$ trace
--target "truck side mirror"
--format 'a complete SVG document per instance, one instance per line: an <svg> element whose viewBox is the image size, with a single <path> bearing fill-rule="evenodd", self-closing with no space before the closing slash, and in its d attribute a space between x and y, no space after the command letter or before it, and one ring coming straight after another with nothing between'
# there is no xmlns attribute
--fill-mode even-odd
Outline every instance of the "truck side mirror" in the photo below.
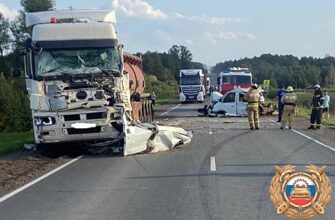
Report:
<svg viewBox="0 0 335 220"><path fill-rule="evenodd" d="M119 50L123 50L124 46L123 44L119 44L118 47Z"/></svg>
<svg viewBox="0 0 335 220"><path fill-rule="evenodd" d="M220 85L220 77L218 77L217 80L217 84Z"/></svg>

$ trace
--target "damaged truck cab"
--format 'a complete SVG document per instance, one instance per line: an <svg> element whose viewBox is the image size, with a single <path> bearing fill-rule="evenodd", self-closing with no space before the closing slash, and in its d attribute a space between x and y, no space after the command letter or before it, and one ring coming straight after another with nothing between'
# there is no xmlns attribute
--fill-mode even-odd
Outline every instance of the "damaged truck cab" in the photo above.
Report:
<svg viewBox="0 0 335 220"><path fill-rule="evenodd" d="M33 121L34 135L36 144L46 144L73 142L80 143L84 142L93 143L110 140L121 140L125 133L126 126L133 113L131 108L142 104L140 95L136 93L137 99L132 103L131 87L129 78L133 77L128 69L138 68L139 63L134 59L135 64L129 63L125 65L124 61L123 47L119 45L114 27L115 20L115 12L102 10L88 11L82 11L54 11L31 13L26 13L26 27L32 27L32 38L27 40L24 61L27 90L29 95ZM152 112L151 102L146 102L147 112ZM140 106L138 112L144 112ZM143 72L141 72L143 80L143 89L144 85ZM147 119L153 115L147 114ZM126 59L131 60L131 55ZM128 70L124 70L125 66Z"/></svg>

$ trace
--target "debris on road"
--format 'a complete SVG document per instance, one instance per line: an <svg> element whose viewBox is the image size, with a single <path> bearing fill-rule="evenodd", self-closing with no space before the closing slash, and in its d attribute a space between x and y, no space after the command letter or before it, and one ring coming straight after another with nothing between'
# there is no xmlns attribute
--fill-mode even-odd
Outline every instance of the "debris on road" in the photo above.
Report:
<svg viewBox="0 0 335 220"><path fill-rule="evenodd" d="M36 151L36 145L34 144L24 144L23 148L26 150L31 151Z"/></svg>
<svg viewBox="0 0 335 220"><path fill-rule="evenodd" d="M132 125L126 126L125 136L121 138L123 138L124 144L117 142L112 142L108 141L103 143L95 144L91 145L90 153L92 149L99 154L107 152L122 154L123 156L127 156L140 153L155 153L170 150L178 146L185 144L190 143L192 138L192 133L185 130L183 128L171 126L164 126L138 122L136 121L132 121Z"/></svg>

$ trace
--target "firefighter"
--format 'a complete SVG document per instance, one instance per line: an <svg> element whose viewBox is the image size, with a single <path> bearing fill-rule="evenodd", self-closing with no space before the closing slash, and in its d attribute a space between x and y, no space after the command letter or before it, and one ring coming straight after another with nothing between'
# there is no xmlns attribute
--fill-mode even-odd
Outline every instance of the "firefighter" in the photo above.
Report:
<svg viewBox="0 0 335 220"><path fill-rule="evenodd" d="M246 93L245 98L248 103L247 107L248 113L248 117L249 125L251 130L258 129L259 129L259 107L260 93L258 89L258 85L254 83L250 90Z"/></svg>
<svg viewBox="0 0 335 220"><path fill-rule="evenodd" d="M289 129L293 128L292 127L293 120L295 111L295 107L297 103L297 95L293 92L293 88L292 86L288 86L287 89L287 93L284 94L280 100L284 107L283 110L283 116L280 129L283 129L286 125L286 124L288 120Z"/></svg>
<svg viewBox="0 0 335 220"><path fill-rule="evenodd" d="M314 92L311 105L312 109L310 120L310 127L309 125L308 129L320 129L321 127L322 108L323 104L323 95L321 91L319 83L314 86Z"/></svg>

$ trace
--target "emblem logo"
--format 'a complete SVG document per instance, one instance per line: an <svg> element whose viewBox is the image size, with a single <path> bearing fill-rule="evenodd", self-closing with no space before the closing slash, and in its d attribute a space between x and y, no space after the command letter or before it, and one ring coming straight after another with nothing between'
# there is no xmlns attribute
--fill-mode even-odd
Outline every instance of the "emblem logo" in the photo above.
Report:
<svg viewBox="0 0 335 220"><path fill-rule="evenodd" d="M276 174L273 178L269 189L271 200L277 210L277 214L282 214L292 218L310 218L320 214L325 214L325 209L331 198L331 184L329 179L325 173L325 166L321 167L313 166L315 165L306 166L306 172L295 172L295 166L288 165L283 167L275 166Z"/></svg>

